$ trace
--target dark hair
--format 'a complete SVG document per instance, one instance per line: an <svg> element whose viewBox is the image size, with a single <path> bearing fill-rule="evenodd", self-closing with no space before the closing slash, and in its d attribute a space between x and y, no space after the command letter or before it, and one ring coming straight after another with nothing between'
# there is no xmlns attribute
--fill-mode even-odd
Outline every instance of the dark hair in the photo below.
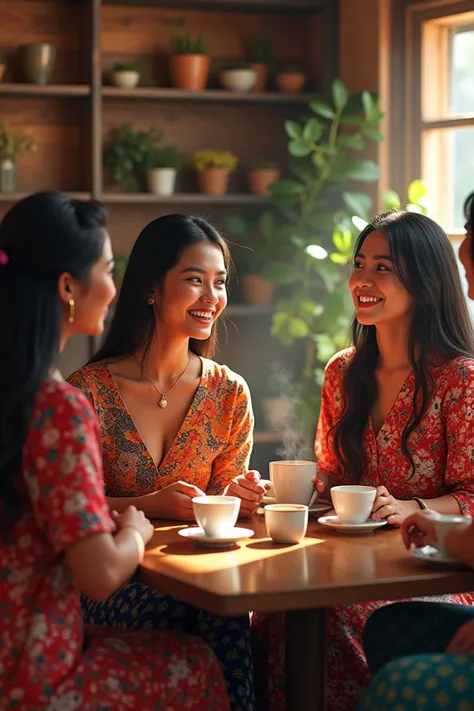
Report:
<svg viewBox="0 0 474 711"><path fill-rule="evenodd" d="M34 399L42 383L48 376L59 350L63 311L58 292L58 277L66 271L78 280L87 281L91 268L103 252L104 234L100 228L106 223L106 210L100 203L74 200L59 192L39 192L19 201L6 213L0 224L0 320L1 326L0 349L0 502L4 508L0 512L0 530L7 531L24 511L24 499L22 494L21 461L22 451L31 417Z"/></svg>
<svg viewBox="0 0 474 711"><path fill-rule="evenodd" d="M464 212L466 221L470 224L473 235L472 234L470 245L470 257L474 266L474 191L466 198L464 205Z"/></svg>
<svg viewBox="0 0 474 711"><path fill-rule="evenodd" d="M415 377L412 412L402 434L402 449L414 472L414 461L408 445L408 438L418 425L427 407L432 392L431 357L444 361L460 356L472 358L474 351L474 337L453 248L443 230L432 219L420 214L401 211L392 211L379 214L359 235L355 248L355 256L359 252L367 236L374 231L382 231L387 237L395 272L413 299L412 317L407 339L407 352ZM363 326L354 319L350 330L355 351L345 374L343 384L343 411L341 417L332 430L334 450L340 466L351 475L354 481L359 481L366 464L363 443L363 431L377 396L377 386L375 372L379 357L375 326Z"/></svg>
<svg viewBox="0 0 474 711"><path fill-rule="evenodd" d="M89 362L93 363L105 359L124 359L144 347L144 358L151 347L155 332L155 320L154 311L147 302L152 289L161 287L168 271L176 265L185 249L194 244L205 241L216 245L222 252L226 269L230 271L231 261L229 249L225 240L213 226L202 218L177 213L163 216L152 221L141 231L131 251L113 316L104 341L97 352ZM190 351L209 358L214 355L217 344L217 324L214 324L209 339L203 340L190 339Z"/></svg>

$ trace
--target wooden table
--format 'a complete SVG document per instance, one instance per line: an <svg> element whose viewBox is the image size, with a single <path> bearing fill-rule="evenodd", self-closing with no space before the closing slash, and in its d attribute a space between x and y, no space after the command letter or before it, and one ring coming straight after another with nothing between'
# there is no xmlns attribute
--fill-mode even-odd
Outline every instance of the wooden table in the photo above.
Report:
<svg viewBox="0 0 474 711"><path fill-rule="evenodd" d="M335 604L382 599L391 599L474 590L474 571L429 566L410 557L403 547L398 530L381 529L370 535L357 536L343 535L311 521L306 538L299 545L276 545L266 535L263 516L255 515L252 521L241 524L255 531L255 536L239 543L232 549L217 551L201 548L179 536L177 531L184 525L171 522L155 522L156 530L141 567L141 573L145 582L156 589L214 613L222 615L241 615L251 611L284 611L286 615L287 696L289 709L301 711L325 711L325 609Z"/></svg>

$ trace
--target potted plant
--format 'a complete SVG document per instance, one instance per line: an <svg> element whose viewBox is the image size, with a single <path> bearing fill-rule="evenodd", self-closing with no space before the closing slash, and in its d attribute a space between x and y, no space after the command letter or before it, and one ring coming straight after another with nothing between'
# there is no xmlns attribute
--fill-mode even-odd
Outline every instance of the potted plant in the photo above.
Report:
<svg viewBox="0 0 474 711"><path fill-rule="evenodd" d="M111 75L112 83L116 86L125 89L131 89L136 87L140 78L140 61L132 61L130 62L118 62L114 64L113 70Z"/></svg>
<svg viewBox="0 0 474 711"><path fill-rule="evenodd" d="M219 80L224 89L231 91L242 93L250 92L253 88L257 79L257 74L254 68L248 63L238 63L232 64L220 70L219 75Z"/></svg>
<svg viewBox="0 0 474 711"><path fill-rule="evenodd" d="M189 33L185 33L171 38L172 53L170 57L170 72L172 85L177 88L192 91L201 91L205 90L209 74L210 63L210 59L207 48L207 42L204 37L200 36L193 39Z"/></svg>
<svg viewBox="0 0 474 711"><path fill-rule="evenodd" d="M104 164L110 171L114 181L126 190L141 190L145 188L145 174L150 156L154 155L157 147L162 138L162 133L155 128L134 131L131 124L124 124L120 128L111 130L103 152Z"/></svg>
<svg viewBox="0 0 474 711"><path fill-rule="evenodd" d="M194 166L198 173L198 181L200 191L207 194L216 195L223 195L227 192L228 188L230 173L234 171L238 164L238 160L236 156L228 151L220 151L202 150L194 154L192 160Z"/></svg>
<svg viewBox="0 0 474 711"><path fill-rule="evenodd" d="M253 91L260 92L265 90L267 85L269 71L272 67L274 62L274 43L272 39L268 38L249 38L246 42L246 50L247 60L255 71L257 76Z"/></svg>
<svg viewBox="0 0 474 711"><path fill-rule="evenodd" d="M285 93L298 93L302 91L307 82L307 73L297 64L285 64L281 68L274 79L279 90Z"/></svg>
<svg viewBox="0 0 474 711"><path fill-rule="evenodd" d="M4 57L1 53L0 56L0 81L1 83L5 72L6 66L6 62Z"/></svg>
<svg viewBox="0 0 474 711"><path fill-rule="evenodd" d="M17 185L17 162L25 153L37 151L37 146L36 141L30 136L13 132L7 123L2 123L0 126L0 192L5 193L15 192Z"/></svg>
<svg viewBox="0 0 474 711"><path fill-rule="evenodd" d="M157 148L154 152L149 154L147 161L147 178L148 188L151 193L162 196L168 196L174 194L177 173L183 166L186 160L184 154L181 153L176 146L171 145L161 148Z"/></svg>
<svg viewBox="0 0 474 711"><path fill-rule="evenodd" d="M277 364L275 363L270 366L272 371L267 382L263 397L261 399L261 406L265 429L272 432L278 432L282 433L286 430L292 430L294 425L295 415L295 405L299 399L297 395L295 386L292 383L289 374Z"/></svg>
<svg viewBox="0 0 474 711"><path fill-rule="evenodd" d="M248 173L248 180L250 188L253 194L261 196L268 196L271 194L268 186L280 179L281 173L278 164L273 161L262 160L255 163Z"/></svg>

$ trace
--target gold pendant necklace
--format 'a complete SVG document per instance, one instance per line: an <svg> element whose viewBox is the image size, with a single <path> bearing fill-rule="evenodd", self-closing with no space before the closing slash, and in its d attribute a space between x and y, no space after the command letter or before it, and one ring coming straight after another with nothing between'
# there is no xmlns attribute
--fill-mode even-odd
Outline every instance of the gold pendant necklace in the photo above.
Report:
<svg viewBox="0 0 474 711"><path fill-rule="evenodd" d="M190 364L191 360L191 356L189 356L188 362L185 368L173 386L169 390L165 392L161 391L153 379L143 370L143 372L146 377L161 396L157 404L163 409L168 406L168 402L166 397L179 383L185 374Z"/></svg>

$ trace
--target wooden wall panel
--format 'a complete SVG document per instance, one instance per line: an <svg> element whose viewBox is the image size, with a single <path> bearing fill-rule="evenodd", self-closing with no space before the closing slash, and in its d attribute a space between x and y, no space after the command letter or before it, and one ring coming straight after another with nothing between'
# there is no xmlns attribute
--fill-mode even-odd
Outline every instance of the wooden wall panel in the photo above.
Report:
<svg viewBox="0 0 474 711"><path fill-rule="evenodd" d="M81 4L46 2L17 2L10 0L0 0L0 49L7 57L8 69L5 80L19 81L23 79L17 56L17 45L35 42L45 42L57 45L57 59L51 83L78 83L87 81L84 71L88 49L84 42L85 21L87 4Z"/></svg>

